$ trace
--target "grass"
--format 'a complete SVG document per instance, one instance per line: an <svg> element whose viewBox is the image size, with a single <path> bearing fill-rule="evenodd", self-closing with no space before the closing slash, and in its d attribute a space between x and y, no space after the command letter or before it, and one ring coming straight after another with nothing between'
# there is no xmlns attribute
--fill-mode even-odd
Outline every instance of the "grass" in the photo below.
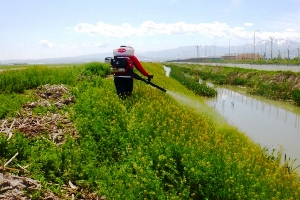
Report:
<svg viewBox="0 0 300 200"><path fill-rule="evenodd" d="M202 60L203 62L214 63L228 63L247 64L251 64L270 65L288 65L295 66L300 64L298 58L299 57L296 57L292 59L277 57L276 57L272 59L257 59L253 61L252 59L250 60L229 60L221 59L207 58L206 60ZM188 59L179 60L175 60L173 61L180 62L198 62L198 59L192 58Z"/></svg>
<svg viewBox="0 0 300 200"><path fill-rule="evenodd" d="M33 100L34 98L30 96L25 94L20 94L14 93L12 94L0 94L0 103L1 101L0 108L0 119L2 119L6 117L11 117L15 116L16 113L15 112L20 110L22 107L22 105L29 101Z"/></svg>
<svg viewBox="0 0 300 200"><path fill-rule="evenodd" d="M205 82L199 83L199 77L192 77L187 74L189 73L185 71L187 70L183 68L173 67L171 67L170 77L171 77L177 80L183 85L187 87L189 89L193 91L195 92L193 93L203 96L210 97L214 97L217 95L217 91L214 89L208 86L207 86Z"/></svg>
<svg viewBox="0 0 300 200"><path fill-rule="evenodd" d="M68 84L76 98L76 103L67 108L71 120L75 123L78 130L79 137L68 136L66 142L61 145L55 145L45 137L26 138L22 133L15 133L12 139L7 141L5 135L0 135L0 157L8 159L18 151L20 155L11 163L14 168L17 164L28 165L29 175L21 171L19 175L27 175L43 182L43 189L51 189L63 198L64 194L60 190L58 186L69 181L80 187L82 191L75 192L76 199L82 197L83 191L93 191L99 196L105 195L107 199L298 199L300 190L299 175L283 166L279 163L280 153L271 155L235 128L225 125L218 125L206 112L197 112L192 108L180 104L170 95L139 81L135 81L133 95L125 100L119 99L115 91L113 80L105 77L105 73L98 73L98 68L108 69L102 64L94 64L82 67L74 77L78 77L77 81L72 81L62 73L51 71L58 77L54 80L67 79L60 81ZM161 64L151 63L144 63L145 68L154 76L153 82L173 92L177 92L193 98L198 98L201 104L201 99L175 79L166 77ZM11 107L11 114L20 107ZM58 184L55 188L48 183ZM39 198L44 194L35 194ZM38 83L44 84L43 80Z"/></svg>
<svg viewBox="0 0 300 200"><path fill-rule="evenodd" d="M247 93L261 96L265 97L269 99L285 101L290 101L296 105L300 105L299 96L299 89L300 73L297 73L289 71L262 71L251 69L246 69L234 67L227 67L219 66L215 67L198 65L184 64L167 64L170 66L186 73L193 77L200 78L206 81L209 81L215 84L223 85L224 84L229 85L242 86L247 87Z"/></svg>
<svg viewBox="0 0 300 200"><path fill-rule="evenodd" d="M47 84L58 84L58 83L71 85L75 85L77 81L79 70L81 70L80 67L76 67L54 68L43 66L35 66L37 67L32 67L19 70L14 70L4 71L0 73L0 93L22 93L26 90L35 88L40 85Z"/></svg>

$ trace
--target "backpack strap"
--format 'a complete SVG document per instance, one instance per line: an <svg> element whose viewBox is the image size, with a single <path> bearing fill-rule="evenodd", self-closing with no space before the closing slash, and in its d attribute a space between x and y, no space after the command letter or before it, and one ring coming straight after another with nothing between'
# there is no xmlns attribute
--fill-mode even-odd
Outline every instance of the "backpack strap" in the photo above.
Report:
<svg viewBox="0 0 300 200"><path fill-rule="evenodd" d="M130 57L120 56L114 56L114 59L111 60L111 63L112 73L119 73L117 72L126 73L133 73L133 68L134 66L132 60L131 61Z"/></svg>

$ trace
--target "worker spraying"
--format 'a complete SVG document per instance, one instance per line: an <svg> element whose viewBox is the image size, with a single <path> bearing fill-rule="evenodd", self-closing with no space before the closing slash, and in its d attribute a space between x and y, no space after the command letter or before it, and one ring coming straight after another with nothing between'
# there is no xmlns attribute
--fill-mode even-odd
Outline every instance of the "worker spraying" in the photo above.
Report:
<svg viewBox="0 0 300 200"><path fill-rule="evenodd" d="M133 78L143 81L146 83L151 85L165 92L167 91L159 86L158 86L151 82L151 79L153 79L153 75L150 75L143 67L136 56L134 54L134 49L130 46L119 46L121 47L113 50L113 54L114 58L111 61L111 67L112 73L114 76L114 82L118 96L122 98L125 98L131 95L133 90ZM143 78L137 74L133 71L134 67L147 78Z"/></svg>

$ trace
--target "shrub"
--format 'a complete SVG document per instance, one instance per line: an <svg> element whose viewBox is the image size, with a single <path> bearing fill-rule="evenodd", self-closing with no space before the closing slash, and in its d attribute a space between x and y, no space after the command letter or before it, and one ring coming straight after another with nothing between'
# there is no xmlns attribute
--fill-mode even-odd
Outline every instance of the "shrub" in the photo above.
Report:
<svg viewBox="0 0 300 200"><path fill-rule="evenodd" d="M23 93L25 90L35 88L41 85L46 84L62 84L75 85L79 72L80 67L55 67L35 66L37 67L32 67L19 70L8 70L0 73L0 93Z"/></svg>
<svg viewBox="0 0 300 200"><path fill-rule="evenodd" d="M294 101L296 105L300 106L300 90L298 89L294 89L296 90L293 90L291 94L292 98L293 102Z"/></svg>
<svg viewBox="0 0 300 200"><path fill-rule="evenodd" d="M208 86L207 86L205 82L201 83L199 83L199 78L197 75L196 77L188 76L184 73L190 72L188 68L171 67L170 77L174 78L189 89L193 91L196 94L209 97L213 97L217 95L217 91L215 89Z"/></svg>
<svg viewBox="0 0 300 200"><path fill-rule="evenodd" d="M90 76L94 75L103 77L110 74L111 72L110 65L105 63L95 62L91 62L93 63L88 63L84 65L84 68L81 74L86 76Z"/></svg>

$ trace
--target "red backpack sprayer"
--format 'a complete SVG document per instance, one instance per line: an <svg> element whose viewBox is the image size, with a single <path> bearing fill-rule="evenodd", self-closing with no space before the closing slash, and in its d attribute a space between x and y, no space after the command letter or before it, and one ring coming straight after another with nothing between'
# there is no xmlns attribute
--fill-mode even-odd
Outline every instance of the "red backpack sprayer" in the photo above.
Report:
<svg viewBox="0 0 300 200"><path fill-rule="evenodd" d="M132 47L122 46L119 48L114 50L113 53L114 57L111 61L111 67L112 73L114 76L126 78L127 77L131 77L138 80L145 82L145 83L157 88L164 92L168 91L167 90L151 82L151 80L153 77L153 75L149 75L142 66L134 55L134 50ZM135 66L140 72L146 76L148 76L148 79L143 78L134 72L133 69Z"/></svg>

